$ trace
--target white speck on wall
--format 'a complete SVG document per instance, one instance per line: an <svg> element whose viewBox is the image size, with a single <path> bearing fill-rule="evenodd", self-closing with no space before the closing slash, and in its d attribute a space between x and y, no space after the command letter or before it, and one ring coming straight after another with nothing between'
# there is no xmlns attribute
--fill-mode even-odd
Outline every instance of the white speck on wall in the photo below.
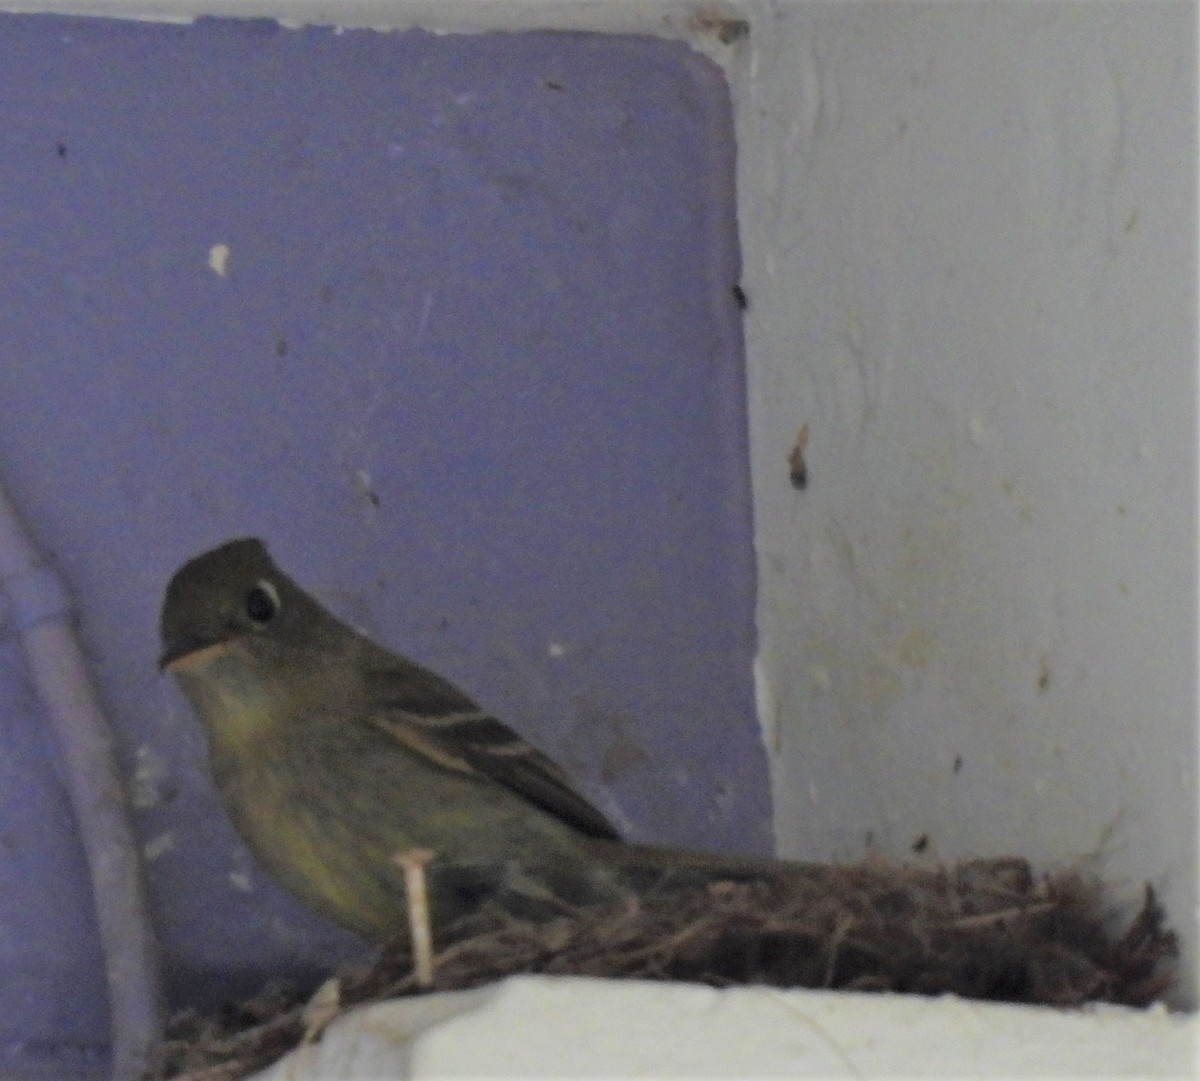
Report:
<svg viewBox="0 0 1200 1081"><path fill-rule="evenodd" d="M354 488L366 510L366 514L369 521L374 522L381 500L374 486L371 474L367 469L359 469L354 472L353 479Z"/></svg>
<svg viewBox="0 0 1200 1081"><path fill-rule="evenodd" d="M173 832L167 831L155 836L145 843L142 848L143 856L147 863L153 863L175 849L177 845L177 841Z"/></svg>
<svg viewBox="0 0 1200 1081"><path fill-rule="evenodd" d="M128 783L130 804L136 809L144 810L159 806L164 800L169 781L170 771L167 761L150 745L141 745L136 749L134 769Z"/></svg>
<svg viewBox="0 0 1200 1081"><path fill-rule="evenodd" d="M228 879L232 886L240 892L249 893L253 892L253 885L249 874L242 871L232 871L228 873Z"/></svg>
<svg viewBox="0 0 1200 1081"><path fill-rule="evenodd" d="M223 243L216 243L209 249L208 266L214 273L223 278L227 277L229 260L231 252L230 245Z"/></svg>

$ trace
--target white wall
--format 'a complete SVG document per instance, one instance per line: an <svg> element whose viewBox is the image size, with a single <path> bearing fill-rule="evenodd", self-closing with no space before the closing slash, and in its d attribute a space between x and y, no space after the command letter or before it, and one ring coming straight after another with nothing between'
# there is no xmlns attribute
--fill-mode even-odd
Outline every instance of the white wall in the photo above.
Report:
<svg viewBox="0 0 1200 1081"><path fill-rule="evenodd" d="M280 14L297 21L461 29L555 26L686 35L727 64L737 107L760 592L760 709L772 758L780 850L821 859L860 855L866 842L902 858L925 835L930 858L1022 853L1042 868L1094 855L1090 867L1133 899L1145 879L1158 887L1188 947L1183 1001L1194 1003L1196 888L1195 19L1191 4L748 2L726 8L751 20L751 37L728 48L695 27L697 6L641 0L405 3L401 0L81 0L37 6L100 13ZM788 484L786 457L800 423L809 424L810 487L799 493Z"/></svg>
<svg viewBox="0 0 1200 1081"><path fill-rule="evenodd" d="M1097 854L1089 866L1130 897L1151 880L1188 941L1188 980L1194 979L1196 890L1195 305L1194 29L1190 4L787 4L755 25L746 70L737 73L755 490L760 578L760 708L773 757L778 838L784 852L828 858L860 854L869 835L882 851L903 858L923 834L939 858L1021 853L1043 868ZM800 423L810 424L808 490L791 489L785 460Z"/></svg>

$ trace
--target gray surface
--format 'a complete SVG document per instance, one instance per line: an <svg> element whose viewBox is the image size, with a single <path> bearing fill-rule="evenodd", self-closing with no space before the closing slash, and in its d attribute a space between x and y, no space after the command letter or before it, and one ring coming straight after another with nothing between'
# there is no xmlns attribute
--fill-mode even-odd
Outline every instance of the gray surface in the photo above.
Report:
<svg viewBox="0 0 1200 1081"><path fill-rule="evenodd" d="M719 71L678 42L562 35L460 37L280 29L265 23L174 26L0 16L0 265L7 312L0 324L0 472L38 540L54 555L80 603L82 633L131 770L140 769L138 827L155 854L151 883L176 1001L199 1001L255 986L266 971L310 971L363 947L295 906L258 871L229 828L204 771L202 737L180 698L155 672L157 604L171 570L201 548L242 532L263 535L282 564L346 618L449 676L575 772L588 792L633 837L758 852L769 849L769 798L751 683L754 590L745 441L729 103ZM88 1042L102 1032L103 984L77 842L12 640L0 647L3 830L0 865L0 1037ZM226 277L208 268L209 250L229 245Z"/></svg>

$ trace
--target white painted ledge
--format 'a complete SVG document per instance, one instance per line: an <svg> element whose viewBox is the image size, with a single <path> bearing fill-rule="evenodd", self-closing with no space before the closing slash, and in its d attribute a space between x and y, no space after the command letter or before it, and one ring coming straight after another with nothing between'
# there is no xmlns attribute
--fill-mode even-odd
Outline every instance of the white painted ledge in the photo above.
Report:
<svg viewBox="0 0 1200 1081"><path fill-rule="evenodd" d="M961 1078L1042 1077L1194 1077L1199 1027L1195 1017L1110 1007L1071 1011L909 996L739 988L720 991L701 986L576 978L516 977L481 989L378 1004L349 1012L328 1027L320 1043L301 1048L256 1077L255 1081L374 1081L380 1078L477 1077L572 1078L768 1077L873 1079L906 1076Z"/></svg>

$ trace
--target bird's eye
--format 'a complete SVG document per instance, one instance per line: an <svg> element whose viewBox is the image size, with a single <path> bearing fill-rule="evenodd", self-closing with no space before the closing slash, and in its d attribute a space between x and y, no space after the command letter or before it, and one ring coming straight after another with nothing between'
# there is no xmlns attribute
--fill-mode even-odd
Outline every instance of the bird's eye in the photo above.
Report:
<svg viewBox="0 0 1200 1081"><path fill-rule="evenodd" d="M258 626L264 626L272 620L280 608L280 600L277 590L271 582L262 579L247 591L245 598L245 611L250 620Z"/></svg>

